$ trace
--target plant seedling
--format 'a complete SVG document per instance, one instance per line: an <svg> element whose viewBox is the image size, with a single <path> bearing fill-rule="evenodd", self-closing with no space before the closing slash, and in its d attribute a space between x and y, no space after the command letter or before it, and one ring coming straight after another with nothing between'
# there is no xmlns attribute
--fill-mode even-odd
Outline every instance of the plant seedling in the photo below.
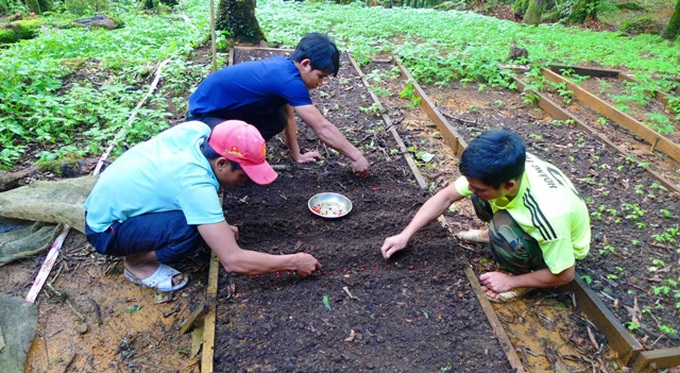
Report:
<svg viewBox="0 0 680 373"><path fill-rule="evenodd" d="M331 310L330 301L330 296L328 295L324 295L322 299L324 305L326 309L330 311Z"/></svg>

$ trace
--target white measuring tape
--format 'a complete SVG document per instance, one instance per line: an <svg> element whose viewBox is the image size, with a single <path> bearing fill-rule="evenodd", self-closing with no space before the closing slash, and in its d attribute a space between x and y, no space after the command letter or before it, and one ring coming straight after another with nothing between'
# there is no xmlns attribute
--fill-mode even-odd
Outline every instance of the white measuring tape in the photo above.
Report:
<svg viewBox="0 0 680 373"><path fill-rule="evenodd" d="M51 270L55 263L62 245L71 228L67 224L62 231L52 244L44 262L40 269L26 298L25 301L29 303L34 303L40 291L44 285ZM109 146L100 158L92 174L96 176L100 171L104 162L117 142L118 138L132 122L135 118L137 113L144 103L155 89L160 78L161 68L167 64L170 60L164 60L159 65L156 72L154 80L144 98L138 103L125 126L119 130Z"/></svg>

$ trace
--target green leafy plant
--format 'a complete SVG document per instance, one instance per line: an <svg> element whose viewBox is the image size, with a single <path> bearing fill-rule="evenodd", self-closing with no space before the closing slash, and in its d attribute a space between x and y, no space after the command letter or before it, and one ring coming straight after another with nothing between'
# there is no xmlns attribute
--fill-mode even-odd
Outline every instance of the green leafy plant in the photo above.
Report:
<svg viewBox="0 0 680 373"><path fill-rule="evenodd" d="M644 122L645 124L660 134L665 135L671 133L675 131L675 127L671 120L665 115L659 113L649 112L645 114L649 119L648 121Z"/></svg>
<svg viewBox="0 0 680 373"><path fill-rule="evenodd" d="M417 97L413 94L415 94L415 88L412 82L408 82L400 93L400 97L402 98L411 100L411 102L409 106L409 109L413 109L419 105L421 101L421 97Z"/></svg>

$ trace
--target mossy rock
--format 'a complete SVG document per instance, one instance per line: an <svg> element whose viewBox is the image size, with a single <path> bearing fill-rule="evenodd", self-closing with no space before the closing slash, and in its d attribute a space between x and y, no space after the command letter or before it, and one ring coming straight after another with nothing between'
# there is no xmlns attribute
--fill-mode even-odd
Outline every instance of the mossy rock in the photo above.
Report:
<svg viewBox="0 0 680 373"><path fill-rule="evenodd" d="M11 43L23 39L30 39L36 36L38 29L45 23L41 20L19 20L3 25L0 29L0 43Z"/></svg>
<svg viewBox="0 0 680 373"><path fill-rule="evenodd" d="M69 67L70 69L75 70L79 69L88 59L86 58L69 58L65 59L62 59L61 62L64 65Z"/></svg>
<svg viewBox="0 0 680 373"><path fill-rule="evenodd" d="M665 25L661 23L657 19L650 17L642 17L634 19L623 22L619 28L619 31L629 35L648 34L660 34L660 33Z"/></svg>
<svg viewBox="0 0 680 373"><path fill-rule="evenodd" d="M40 168L41 171L46 172L51 172L57 175L64 176L72 176L80 174L82 165L81 164L82 160L74 158L67 158L69 157L60 160L40 161L36 162L36 166Z"/></svg>
<svg viewBox="0 0 680 373"><path fill-rule="evenodd" d="M645 8L639 4L634 2L624 2L626 3L615 4L615 7L620 10L639 11L645 10Z"/></svg>
<svg viewBox="0 0 680 373"><path fill-rule="evenodd" d="M119 18L102 15L98 15L93 17L84 19L80 19L72 21L72 24L75 26L88 27L93 29L100 28L109 30L121 28L125 25Z"/></svg>
<svg viewBox="0 0 680 373"><path fill-rule="evenodd" d="M0 44L9 43L13 43L19 40L16 33L15 33L13 29L0 29Z"/></svg>

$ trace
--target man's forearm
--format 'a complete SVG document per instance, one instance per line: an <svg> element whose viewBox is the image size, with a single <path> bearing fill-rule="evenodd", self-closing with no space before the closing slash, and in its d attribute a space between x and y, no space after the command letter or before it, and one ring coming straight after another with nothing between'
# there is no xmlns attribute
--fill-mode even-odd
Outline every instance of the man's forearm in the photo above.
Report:
<svg viewBox="0 0 680 373"><path fill-rule="evenodd" d="M301 152L297 138L297 126L294 121L292 124L289 122L284 131L284 136L286 144L290 152L294 159L299 156Z"/></svg>
<svg viewBox="0 0 680 373"><path fill-rule="evenodd" d="M322 127L316 132L322 142L342 154L346 156L352 160L356 160L362 157L361 151L352 144L336 127L329 123L329 124Z"/></svg>
<svg viewBox="0 0 680 373"><path fill-rule="evenodd" d="M240 249L236 255L232 255L226 260L221 260L222 265L227 272L236 273L244 275L255 275L280 271L296 270L294 255L273 255L250 250Z"/></svg>
<svg viewBox="0 0 680 373"><path fill-rule="evenodd" d="M549 269L543 269L525 274L517 275L511 277L512 284L512 288L545 288L562 286L570 282L574 279L574 275L575 271L573 266L558 274L551 273Z"/></svg>
<svg viewBox="0 0 680 373"><path fill-rule="evenodd" d="M450 185L441 190L423 204L411 221L403 231L405 233L411 236L416 232L436 219L445 212L448 207L454 202L462 198L462 197L453 187L453 185Z"/></svg>

